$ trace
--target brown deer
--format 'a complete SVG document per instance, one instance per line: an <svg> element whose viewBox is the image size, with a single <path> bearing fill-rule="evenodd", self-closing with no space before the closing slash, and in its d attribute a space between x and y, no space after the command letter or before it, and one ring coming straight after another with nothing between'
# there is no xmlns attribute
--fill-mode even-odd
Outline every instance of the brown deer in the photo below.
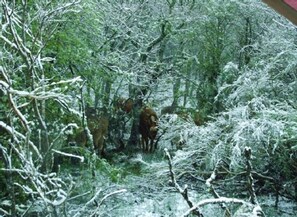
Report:
<svg viewBox="0 0 297 217"><path fill-rule="evenodd" d="M86 108L86 114L88 125L88 127L92 135L93 139L93 143L95 152L100 156L104 157L105 156L104 149L105 138L106 138L108 132L109 120L106 116L106 115L101 114L97 114L97 110L94 108Z"/></svg>
<svg viewBox="0 0 297 217"><path fill-rule="evenodd" d="M134 102L131 98L125 99L121 97L116 100L114 106L115 104L115 109L118 110L120 109L128 114L129 113L130 113L133 108Z"/></svg>
<svg viewBox="0 0 297 217"><path fill-rule="evenodd" d="M154 145L154 140L156 137L158 129L158 118L156 112L152 109L148 107L146 107L141 110L139 124L139 131L142 137L141 139L141 143L143 151L148 152L153 152L155 148Z"/></svg>

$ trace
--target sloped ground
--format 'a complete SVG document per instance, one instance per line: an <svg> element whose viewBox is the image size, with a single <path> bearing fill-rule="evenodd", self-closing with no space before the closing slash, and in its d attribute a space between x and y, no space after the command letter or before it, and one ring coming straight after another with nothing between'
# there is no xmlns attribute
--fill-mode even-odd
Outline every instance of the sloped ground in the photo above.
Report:
<svg viewBox="0 0 297 217"><path fill-rule="evenodd" d="M72 196L89 192L87 194L70 201L68 208L70 216L104 216L141 217L182 216L189 208L187 204L180 194L174 188L170 186L169 180L168 165L167 161L161 152L154 155L148 154L143 154L139 152L130 157L123 155L114 155L112 164L100 160L96 163L95 176L93 177L90 169L86 168L76 168L75 173L72 169L73 177L77 191ZM284 217L289 216L297 216L297 207L295 203L284 198L280 198L278 210L274 208L275 201L275 197L271 196L261 196L258 199L263 210L268 217L280 216ZM187 184L184 180L177 180L182 187L186 183L189 187L189 191L190 199L194 202L198 202L205 198L214 198L207 193L206 187L202 182L191 183L189 179ZM219 205L208 205L200 209L205 216L223 216L223 212ZM239 206L230 205L231 212L235 213ZM241 199L247 200L246 197ZM118 159L117 163L115 159Z"/></svg>

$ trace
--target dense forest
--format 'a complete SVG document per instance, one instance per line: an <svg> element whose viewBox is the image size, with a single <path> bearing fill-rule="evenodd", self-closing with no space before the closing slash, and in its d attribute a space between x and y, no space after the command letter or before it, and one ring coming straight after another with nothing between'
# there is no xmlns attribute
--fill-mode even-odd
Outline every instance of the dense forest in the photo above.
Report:
<svg viewBox="0 0 297 217"><path fill-rule="evenodd" d="M259 216L297 216L297 27L259 0L224 1L220 0L99 0L0 0L1 33L0 38L0 216L55 216L124 216L154 217L181 216L224 216L228 217Z"/></svg>

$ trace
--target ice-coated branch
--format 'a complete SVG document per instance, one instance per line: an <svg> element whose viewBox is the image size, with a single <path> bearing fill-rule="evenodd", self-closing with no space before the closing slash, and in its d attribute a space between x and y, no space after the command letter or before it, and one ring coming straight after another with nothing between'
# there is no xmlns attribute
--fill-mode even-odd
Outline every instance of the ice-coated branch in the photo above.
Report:
<svg viewBox="0 0 297 217"><path fill-rule="evenodd" d="M76 82L80 82L81 81L80 77L76 77L78 78L75 78L63 81L51 83L52 84L45 85L42 87L37 87L32 91L17 90L11 87L7 82L1 81L0 82L0 86L1 86L6 89L7 92L12 95L16 95L20 97L25 97L31 99L41 100L45 100L53 98L57 98L58 99L62 97L67 99L69 98L68 96L61 93L61 88L54 88L51 86L55 85L66 84L70 85ZM45 91L44 90L44 89L49 89Z"/></svg>
<svg viewBox="0 0 297 217"><path fill-rule="evenodd" d="M220 198L206 199L205 199L199 202L194 206L182 215L183 217L187 217L188 216L194 211L198 208L209 204L215 204L220 203L218 204L227 203L231 203L246 204L250 204L246 202L243 200L234 198L218 197Z"/></svg>
<svg viewBox="0 0 297 217"><path fill-rule="evenodd" d="M9 7L9 3L5 0L2 0L1 2L4 14L5 21L7 22L6 25L9 29L13 41L11 41L3 36L1 38L13 47L22 57L25 61L28 68L30 68L32 58L32 54L29 48L28 49L24 43L24 42L15 27L19 27L19 20L17 17L16 13Z"/></svg>
<svg viewBox="0 0 297 217"><path fill-rule="evenodd" d="M52 59L43 55L43 51L48 41L57 30L57 25L60 25L62 18L66 13L75 11L81 0L52 1L40 1L35 3L33 8L29 8L28 1L18 1L1 0L0 5L2 13L2 26L0 36L0 40L4 48L5 54L9 57L3 66L0 66L0 91L6 95L8 100L7 106L18 119L16 126L8 124L6 120L0 120L0 127L6 131L11 137L7 142L10 147L11 152L7 156L12 159L10 167L0 168L1 172L18 174L19 179L15 179L11 186L18 186L29 198L33 198L33 203L40 202L47 208L46 212L52 212L56 216L56 209L65 203L68 197L68 193L72 188L72 183L70 180L70 185L60 178L54 173L49 173L49 170L41 170L45 164L50 165L49 159L46 158L47 154L53 147L49 147L49 144L53 145L59 138L51 139L47 129L47 120L45 117L45 100L52 99L64 105L70 102L70 97L65 93L70 85L81 81L79 77L72 79L53 82L46 78L43 65L47 62L52 61ZM41 129L40 140L42 155L39 151L33 141L30 137L34 124L38 121L37 131ZM32 106L32 101L35 114L26 116L22 108L26 106ZM21 71L26 77L18 77L27 81L23 86L22 80L18 81L15 77ZM4 151L4 146L0 145L0 150ZM12 211L12 215L15 216L15 211ZM24 130L18 125L23 126ZM34 150L35 153L30 153ZM14 77L12 80L12 73ZM61 152L59 154L66 154Z"/></svg>
<svg viewBox="0 0 297 217"><path fill-rule="evenodd" d="M63 189L67 188L71 190L73 186L70 181L70 185L65 183L61 178L56 177L56 173L44 174L39 172L32 159L32 155L26 155L25 152L27 150L18 150L12 143L11 146L18 155L22 162L20 168L15 168L11 166L6 169L2 168L0 171L11 173L17 173L22 179L26 180L26 184L22 183L14 182L14 185L22 189L24 193L32 197L37 198L43 201L46 206L50 206L54 208L64 203L68 197L68 193ZM0 148L3 152L6 149L0 144Z"/></svg>
<svg viewBox="0 0 297 217"><path fill-rule="evenodd" d="M94 213L89 216L91 217L96 216L98 215L98 211L102 204L105 200L113 195L127 192L127 190L125 189L120 189L122 190L115 191L108 194L103 197L98 204L96 210L93 212Z"/></svg>
<svg viewBox="0 0 297 217"><path fill-rule="evenodd" d="M8 98L11 106L13 110L19 118L20 119L23 126L27 132L30 131L29 127L28 122L23 114L21 113L16 104L14 101L12 94L8 91L11 85L9 80L7 72L6 73L5 68L1 67L0 66L0 71L2 75L2 77L6 80L4 81L0 81L0 87L4 88L6 93L7 93Z"/></svg>
<svg viewBox="0 0 297 217"><path fill-rule="evenodd" d="M218 167L220 163L220 161L218 161L216 165L214 170L211 175L206 181L206 184L210 191L214 196L216 198L220 198L219 194L217 193L212 184L213 181L215 180L218 173ZM224 203L220 204L220 205L225 212L226 212L227 216L231 216L231 213L227 206Z"/></svg>
<svg viewBox="0 0 297 217"><path fill-rule="evenodd" d="M0 121L0 127L1 127L7 131L13 138L16 144L21 144L21 142L27 142L32 149L33 150L34 150L37 155L39 159L42 159L42 157L39 151L32 141L28 140L28 138L26 136L19 132L15 129L14 129L10 126L5 123L6 122ZM14 149L18 152L17 148L13 146Z"/></svg>
<svg viewBox="0 0 297 217"><path fill-rule="evenodd" d="M84 157L77 155L72 154L60 151L53 149L52 150L53 152L64 156L76 158L80 159L81 162L84 162Z"/></svg>
<svg viewBox="0 0 297 217"><path fill-rule="evenodd" d="M254 182L252 174L251 154L251 148L249 147L245 147L244 152L244 153L246 160L246 167L247 183L248 191L250 195L250 200L252 204L258 204L257 198L255 192L254 186Z"/></svg>
<svg viewBox="0 0 297 217"><path fill-rule="evenodd" d="M83 95L83 89L86 83L86 81L84 81L81 86L80 91L80 99L82 110L82 123L85 133L86 131L87 140L91 146L92 148L93 140L93 136L92 136L89 128L88 127L86 112L86 107ZM95 154L95 149L93 149L93 150Z"/></svg>
<svg viewBox="0 0 297 217"><path fill-rule="evenodd" d="M50 10L45 11L45 12L41 10L40 13L42 17L43 21L47 21L54 17L58 15L60 16L66 13L73 12L79 12L76 10L74 10L74 6L79 5L80 2L81 4L81 0L73 0L72 2L61 4L57 6L57 7Z"/></svg>
<svg viewBox="0 0 297 217"><path fill-rule="evenodd" d="M84 213L87 208L87 207L96 202L96 200L99 196L99 195L102 191L102 189L99 189L91 199L75 214L74 217L83 216L84 216ZM117 194L123 193L127 191L126 189L122 189L110 193L104 196L100 201L97 206L97 207L94 212L90 215L88 216L97 216L98 214L98 210L104 201L111 196Z"/></svg>
<svg viewBox="0 0 297 217"><path fill-rule="evenodd" d="M0 214L5 216L9 216L11 214L9 213L3 209L1 207L0 210Z"/></svg>
<svg viewBox="0 0 297 217"><path fill-rule="evenodd" d="M60 131L56 138L54 138L50 145L49 150L50 150L54 147L56 143L63 134L69 129L73 128L77 129L79 128L77 124L71 123L69 124L62 129Z"/></svg>
<svg viewBox="0 0 297 217"><path fill-rule="evenodd" d="M195 214L196 216L203 217L202 213L200 212L199 207L195 207L196 208L192 209L194 206L193 203L188 196L188 193L187 184L184 189L181 188L177 182L176 177L175 179L175 174L173 170L172 164L172 160L170 155L167 149L165 147L164 151L168 160L169 169L171 181L173 185L176 189L183 197L187 203L188 205L191 209L191 213Z"/></svg>

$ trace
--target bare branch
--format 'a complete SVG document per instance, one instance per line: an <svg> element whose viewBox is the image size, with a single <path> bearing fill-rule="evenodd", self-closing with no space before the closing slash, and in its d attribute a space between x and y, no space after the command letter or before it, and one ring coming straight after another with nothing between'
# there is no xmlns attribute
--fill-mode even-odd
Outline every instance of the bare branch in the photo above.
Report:
<svg viewBox="0 0 297 217"><path fill-rule="evenodd" d="M218 161L213 172L210 177L206 180L206 184L210 191L214 196L216 198L220 198L219 194L217 193L212 184L212 183L216 178L218 171L218 167L220 163L220 161ZM226 211L227 216L231 216L231 213L227 206L223 203L219 205L221 206L221 208Z"/></svg>
<svg viewBox="0 0 297 217"><path fill-rule="evenodd" d="M244 152L246 160L246 165L247 183L248 191L250 195L250 199L252 204L258 204L257 198L255 192L253 179L252 172L251 155L251 148L249 147L245 147Z"/></svg>
<svg viewBox="0 0 297 217"><path fill-rule="evenodd" d="M192 208L194 207L193 202L189 199L188 195L187 184L184 189L181 188L177 182L175 176L175 174L172 167L172 162L171 157L167 149L165 147L164 151L168 160L170 174L171 180L173 185L177 190L183 197L191 209L191 212L196 215L201 217L203 216L198 207Z"/></svg>
<svg viewBox="0 0 297 217"><path fill-rule="evenodd" d="M80 159L81 162L84 162L84 157L72 154L71 154L64 152L53 149L52 150L53 152L64 156L76 158Z"/></svg>
<svg viewBox="0 0 297 217"><path fill-rule="evenodd" d="M122 190L115 191L108 194L103 197L98 204L96 209L91 216L96 216L99 214L97 213L100 207L105 200L113 195L123 193L128 191L125 189L120 189Z"/></svg>
<svg viewBox="0 0 297 217"><path fill-rule="evenodd" d="M202 206L209 205L207 204L226 203L233 203L246 204L250 204L242 200L234 198L231 198L221 197L219 198L209 199L205 199L199 202L185 213L181 216L185 217L188 216L198 208Z"/></svg>
<svg viewBox="0 0 297 217"><path fill-rule="evenodd" d="M28 141L27 137L23 135L23 134L19 132L15 129L14 129L10 126L5 123L6 122L0 121L0 127L4 128L13 138L14 140L17 144L21 144L21 141L19 140L22 140L23 144L26 140L32 149L33 147L33 149L39 158L40 159L42 159L42 155L41 157L40 153L37 148L32 141Z"/></svg>

